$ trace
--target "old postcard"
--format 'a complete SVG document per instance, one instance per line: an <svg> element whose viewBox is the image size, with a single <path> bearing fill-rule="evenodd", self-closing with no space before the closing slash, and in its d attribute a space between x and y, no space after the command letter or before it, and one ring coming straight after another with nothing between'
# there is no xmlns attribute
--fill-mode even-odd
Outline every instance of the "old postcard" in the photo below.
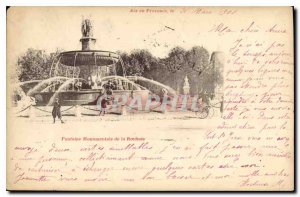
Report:
<svg viewBox="0 0 300 197"><path fill-rule="evenodd" d="M10 7L7 13L7 190L91 191L294 191L294 82L293 7Z"/></svg>

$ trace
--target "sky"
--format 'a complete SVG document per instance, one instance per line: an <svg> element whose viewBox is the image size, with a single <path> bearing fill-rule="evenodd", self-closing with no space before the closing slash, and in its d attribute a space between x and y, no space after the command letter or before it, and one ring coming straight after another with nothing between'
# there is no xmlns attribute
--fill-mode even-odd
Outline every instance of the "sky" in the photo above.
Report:
<svg viewBox="0 0 300 197"><path fill-rule="evenodd" d="M170 8L161 8L149 7L143 8L135 7L136 13L133 8L125 7L106 8L98 7L73 7L69 8L59 7L14 7L9 10L7 19L8 31L8 43L10 56L9 61L13 65L16 61L18 56L22 54L29 48L44 50L49 53L54 52L57 48L65 50L81 50L81 45L79 41L81 37L81 23L83 17L89 18L93 21L94 31L94 36L97 40L96 49L100 50L119 51L129 52L134 49L148 49L155 57L165 57L173 47L180 46L186 49L190 49L194 46L203 46L211 52L216 50L220 50L220 43L213 39L207 31L211 24L208 22L214 18L201 15L187 14L182 14L182 8L176 8L174 12L170 13ZM158 13L158 11L166 11L167 9L168 13ZM140 14L140 10L145 10Z"/></svg>
<svg viewBox="0 0 300 197"><path fill-rule="evenodd" d="M81 45L79 41L81 37L81 23L83 18L90 18L93 22L94 32L94 36L97 40L96 49L100 50L129 52L135 49L148 49L155 57L163 57L167 56L171 49L178 45L188 50L194 46L202 46L208 50L210 54L214 51L221 51L226 52L235 39L239 36L249 39L255 39L251 34L240 35L238 31L228 34L222 35L218 32L211 32L217 25L223 25L223 28L227 27L236 28L245 28L255 20L256 22L255 27L259 28L265 25L275 24L279 17L283 20L289 17L288 15L282 15L282 9L267 9L263 7L259 9L255 9L255 15L251 8L201 7L12 7L8 10L7 19L7 53L8 65L15 65L19 56L25 53L28 48L44 50L48 53L54 52L58 48L66 51L71 50L81 50ZM225 9L237 14L223 14ZM287 26L287 30L290 24L282 24ZM238 16L239 20L235 20Z"/></svg>

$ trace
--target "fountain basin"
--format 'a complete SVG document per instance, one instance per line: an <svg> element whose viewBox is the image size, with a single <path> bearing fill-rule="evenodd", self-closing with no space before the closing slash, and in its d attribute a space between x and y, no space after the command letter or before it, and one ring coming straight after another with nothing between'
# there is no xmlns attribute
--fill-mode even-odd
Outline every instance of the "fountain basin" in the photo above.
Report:
<svg viewBox="0 0 300 197"><path fill-rule="evenodd" d="M56 94L55 98L59 98L60 102L62 106L86 105L97 105L97 101L99 97L100 91L101 90L81 90L79 91L72 91L50 92L46 92L32 93L31 96L35 98L37 107L38 106L43 106L50 105L54 104L50 101L54 94ZM132 97L137 95L141 97L142 99L142 105L145 105L149 95L150 91L148 90L133 90L135 91L127 90L113 90L112 92L112 96L114 97L118 95L121 97L125 95L127 98L127 102L130 102Z"/></svg>

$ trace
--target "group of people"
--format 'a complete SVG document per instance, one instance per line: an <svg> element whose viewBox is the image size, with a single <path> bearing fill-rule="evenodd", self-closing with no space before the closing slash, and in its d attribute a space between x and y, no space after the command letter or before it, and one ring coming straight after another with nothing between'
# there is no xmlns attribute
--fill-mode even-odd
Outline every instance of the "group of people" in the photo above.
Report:
<svg viewBox="0 0 300 197"><path fill-rule="evenodd" d="M111 95L109 95L102 89L100 89L100 92L98 97L97 100L101 98L100 103L100 111L99 116L104 116L107 112L107 105L108 103L111 99ZM59 101L59 98L56 98L54 103L53 106L52 113L53 121L53 125L56 121L56 117L62 122L60 123L64 123L63 119L62 121L61 109L61 105Z"/></svg>
<svg viewBox="0 0 300 197"><path fill-rule="evenodd" d="M105 89L118 90L124 90L122 82L118 82L117 80L108 80L108 82L103 85L101 81L98 81L96 82L91 79L91 77L88 77L87 81L84 82L78 81L75 82L74 87L75 90L78 91L82 89L98 89L102 87L102 84Z"/></svg>
<svg viewBox="0 0 300 197"><path fill-rule="evenodd" d="M80 91L82 89L93 89L94 85L95 87L95 82L92 81L91 78L92 77L88 77L88 78L87 82L85 82L77 81L74 85L74 90L76 91ZM99 85L100 87L101 85L101 81Z"/></svg>
<svg viewBox="0 0 300 197"><path fill-rule="evenodd" d="M115 84L112 80L108 80L108 82L102 86L105 88L100 87L99 92L98 98L96 99L97 101L101 98L101 102L96 104L100 105L100 111L99 115L100 115L104 116L107 112L107 106L112 97L113 90L117 89L116 88L116 82ZM62 121L61 110L61 105L58 98L56 98L54 103L52 113L53 119L53 123L55 123L56 116L62 122L60 123L64 123L63 119ZM76 90L80 90L80 88L85 87L80 81L77 81L75 84L75 88ZM89 87L93 86L92 85L91 81L88 80L87 86Z"/></svg>

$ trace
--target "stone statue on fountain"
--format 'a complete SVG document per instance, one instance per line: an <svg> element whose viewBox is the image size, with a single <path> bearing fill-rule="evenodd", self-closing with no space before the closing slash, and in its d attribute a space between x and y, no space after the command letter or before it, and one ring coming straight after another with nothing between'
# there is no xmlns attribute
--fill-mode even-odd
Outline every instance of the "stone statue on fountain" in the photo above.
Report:
<svg viewBox="0 0 300 197"><path fill-rule="evenodd" d="M92 23L90 19L83 19L81 29L83 37L93 37L93 28Z"/></svg>

